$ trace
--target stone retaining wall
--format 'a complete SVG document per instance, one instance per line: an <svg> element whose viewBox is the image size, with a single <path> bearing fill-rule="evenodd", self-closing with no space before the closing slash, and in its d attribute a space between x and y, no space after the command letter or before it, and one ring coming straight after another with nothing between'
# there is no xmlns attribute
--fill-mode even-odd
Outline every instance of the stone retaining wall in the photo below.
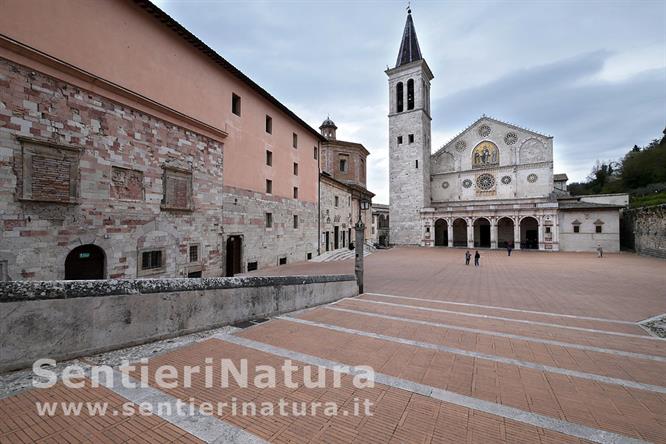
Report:
<svg viewBox="0 0 666 444"><path fill-rule="evenodd" d="M622 218L622 246L628 248L635 250L638 254L657 257L666 259L666 205L658 205L656 206L624 210Z"/></svg>
<svg viewBox="0 0 666 444"><path fill-rule="evenodd" d="M38 358L68 359L208 329L251 319L266 317L317 305L357 295L359 291L353 275L328 275L322 276L251 277L188 279L149 279L127 280L70 281L9 282L0 284L0 372L28 367Z"/></svg>

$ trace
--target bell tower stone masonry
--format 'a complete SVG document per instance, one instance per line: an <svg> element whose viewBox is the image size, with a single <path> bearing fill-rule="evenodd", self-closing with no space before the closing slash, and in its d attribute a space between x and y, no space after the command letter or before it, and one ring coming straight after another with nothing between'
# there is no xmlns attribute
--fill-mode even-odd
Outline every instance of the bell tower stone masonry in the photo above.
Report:
<svg viewBox="0 0 666 444"><path fill-rule="evenodd" d="M385 70L389 80L389 120L390 222L390 238L393 245L419 245L421 232L420 210L430 206L430 170L431 136L430 85L433 75L421 54L410 9L409 9L403 35L395 67Z"/></svg>

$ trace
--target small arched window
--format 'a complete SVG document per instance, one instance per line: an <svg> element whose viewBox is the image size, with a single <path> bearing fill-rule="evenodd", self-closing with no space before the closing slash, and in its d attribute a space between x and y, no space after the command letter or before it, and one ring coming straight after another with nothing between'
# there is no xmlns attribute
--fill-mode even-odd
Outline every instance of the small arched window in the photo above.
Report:
<svg viewBox="0 0 666 444"><path fill-rule="evenodd" d="M414 81L413 79L409 79L407 83L407 109L410 110L414 109Z"/></svg>
<svg viewBox="0 0 666 444"><path fill-rule="evenodd" d="M402 82L398 82L396 86L396 102L397 112L402 112L403 110L403 84Z"/></svg>

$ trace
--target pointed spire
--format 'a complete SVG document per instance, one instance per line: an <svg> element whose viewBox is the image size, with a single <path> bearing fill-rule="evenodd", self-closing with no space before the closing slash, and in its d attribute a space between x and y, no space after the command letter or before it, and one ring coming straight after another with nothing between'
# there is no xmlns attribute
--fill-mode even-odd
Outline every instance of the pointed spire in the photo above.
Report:
<svg viewBox="0 0 666 444"><path fill-rule="evenodd" d="M423 59L421 53L416 34L414 25L411 14L411 8L407 8L408 14L404 30L400 48L396 63L396 68L409 63Z"/></svg>

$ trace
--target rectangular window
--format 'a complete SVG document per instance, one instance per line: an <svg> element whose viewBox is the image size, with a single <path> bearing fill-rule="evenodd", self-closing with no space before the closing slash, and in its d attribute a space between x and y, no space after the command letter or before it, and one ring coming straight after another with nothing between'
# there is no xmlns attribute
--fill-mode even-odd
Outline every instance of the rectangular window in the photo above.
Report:
<svg viewBox="0 0 666 444"><path fill-rule="evenodd" d="M306 254L306 258L307 260L311 260L312 258L312 252L311 254L310 252Z"/></svg>
<svg viewBox="0 0 666 444"><path fill-rule="evenodd" d="M248 262L247 265L247 270L248 272L252 271L256 271L258 268L258 262L254 261L255 262Z"/></svg>
<svg viewBox="0 0 666 444"><path fill-rule="evenodd" d="M279 258L279 265L286 265L287 263L287 258L285 257L281 257L283 258Z"/></svg>
<svg viewBox="0 0 666 444"><path fill-rule="evenodd" d="M293 165L293 174L297 176L298 176L298 163L294 162Z"/></svg>
<svg viewBox="0 0 666 444"><path fill-rule="evenodd" d="M417 161L416 159L415 164L416 169L418 169L418 159Z"/></svg>
<svg viewBox="0 0 666 444"><path fill-rule="evenodd" d="M293 133L292 138L293 138L292 143L293 148L298 148L298 135L295 133Z"/></svg>
<svg viewBox="0 0 666 444"><path fill-rule="evenodd" d="M408 142L411 143L409 144L414 143L414 134L409 134L408 137Z"/></svg>
<svg viewBox="0 0 666 444"><path fill-rule="evenodd" d="M163 254L162 250L153 250L151 251L146 251L142 252L141 257L141 270L155 270L163 268Z"/></svg>
<svg viewBox="0 0 666 444"><path fill-rule="evenodd" d="M268 166L272 166L272 153L270 150L266 150L266 165Z"/></svg>
<svg viewBox="0 0 666 444"><path fill-rule="evenodd" d="M241 116L241 97L233 93L232 94L232 113L238 116Z"/></svg>
<svg viewBox="0 0 666 444"><path fill-rule="evenodd" d="M397 142L399 145L403 143L403 138L402 136L398 136L397 138Z"/></svg>
<svg viewBox="0 0 666 444"><path fill-rule="evenodd" d="M313 156L315 160L318 159L318 148L316 147L314 147L313 154Z"/></svg>
<svg viewBox="0 0 666 444"><path fill-rule="evenodd" d="M271 117L268 115L266 115L265 124L265 131L270 134L272 134L272 117Z"/></svg>
<svg viewBox="0 0 666 444"><path fill-rule="evenodd" d="M265 224L266 228L272 228L273 223L272 214L273 213L265 213Z"/></svg>
<svg viewBox="0 0 666 444"><path fill-rule="evenodd" d="M293 228L296 229L298 228L299 223L298 219L298 215L293 215Z"/></svg>
<svg viewBox="0 0 666 444"><path fill-rule="evenodd" d="M575 233L579 233L580 231L580 226L578 225L574 225L573 228L573 232Z"/></svg>
<svg viewBox="0 0 666 444"><path fill-rule="evenodd" d="M339 197L337 196L335 196L334 199L335 204L333 205L336 207L338 207L339 203Z"/></svg>
<svg viewBox="0 0 666 444"><path fill-rule="evenodd" d="M602 233L602 225L596 225L596 233Z"/></svg>
<svg viewBox="0 0 666 444"><path fill-rule="evenodd" d="M163 174L163 191L162 208L169 210L193 210L192 193L192 172L177 169L165 168Z"/></svg>
<svg viewBox="0 0 666 444"><path fill-rule="evenodd" d="M294 199L298 199L298 187L294 187L293 190L293 197Z"/></svg>
<svg viewBox="0 0 666 444"><path fill-rule="evenodd" d="M551 227L546 227L545 229L546 231L544 232L548 233L551 233Z"/></svg>
<svg viewBox="0 0 666 444"><path fill-rule="evenodd" d="M189 261L192 262L198 262L199 260L199 246L197 245L190 245L189 248Z"/></svg>
<svg viewBox="0 0 666 444"><path fill-rule="evenodd" d="M349 161L349 156L345 154L340 154L339 157L339 171L345 173L348 171Z"/></svg>
<svg viewBox="0 0 666 444"><path fill-rule="evenodd" d="M266 193L268 194L272 194L272 180L268 180L267 178L266 183Z"/></svg>

